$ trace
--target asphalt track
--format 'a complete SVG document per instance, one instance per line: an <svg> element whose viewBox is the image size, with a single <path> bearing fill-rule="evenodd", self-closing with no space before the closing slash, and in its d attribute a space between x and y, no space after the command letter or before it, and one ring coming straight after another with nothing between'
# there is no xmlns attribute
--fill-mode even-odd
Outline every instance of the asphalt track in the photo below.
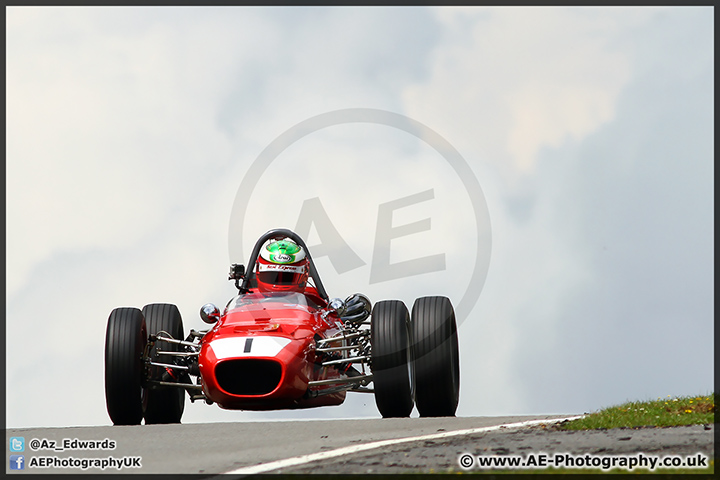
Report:
<svg viewBox="0 0 720 480"><path fill-rule="evenodd" d="M503 455L553 451L578 453L624 454L641 451L658 455L705 453L712 457L714 426L698 426L664 429L614 430L587 432L559 432L551 427L557 420L571 416L470 417L436 418L332 420L196 424L13 429L6 430L6 453L24 456L25 473L152 473L222 475L225 479L259 473L391 473L460 471L458 460L462 453ZM140 468L38 468L38 462L47 457L58 463L72 457L78 465L82 459L139 458ZM24 437L24 452L10 452L10 437ZM80 450L80 441L97 441L99 448ZM113 449L101 449L108 446L106 439L115 443ZM6 473L21 473L10 469L6 461Z"/></svg>

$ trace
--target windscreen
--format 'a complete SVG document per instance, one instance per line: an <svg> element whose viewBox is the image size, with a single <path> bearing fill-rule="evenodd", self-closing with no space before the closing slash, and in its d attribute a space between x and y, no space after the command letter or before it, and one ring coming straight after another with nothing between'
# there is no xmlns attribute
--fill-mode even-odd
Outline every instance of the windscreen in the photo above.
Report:
<svg viewBox="0 0 720 480"><path fill-rule="evenodd" d="M253 310L289 308L296 308L305 310L320 308L317 304L304 295L296 292L271 292L263 293L257 292L255 293L241 294L234 297L229 301L225 309L225 313L234 309Z"/></svg>

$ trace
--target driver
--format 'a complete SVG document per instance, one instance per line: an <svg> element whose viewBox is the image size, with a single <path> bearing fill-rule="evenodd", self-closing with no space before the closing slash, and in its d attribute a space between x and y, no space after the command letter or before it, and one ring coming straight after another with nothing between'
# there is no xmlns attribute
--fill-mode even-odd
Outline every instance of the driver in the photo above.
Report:
<svg viewBox="0 0 720 480"><path fill-rule="evenodd" d="M292 292L305 293L307 285L309 265L305 250L288 237L282 240L268 240L261 249L257 262L256 278L258 290L262 292Z"/></svg>

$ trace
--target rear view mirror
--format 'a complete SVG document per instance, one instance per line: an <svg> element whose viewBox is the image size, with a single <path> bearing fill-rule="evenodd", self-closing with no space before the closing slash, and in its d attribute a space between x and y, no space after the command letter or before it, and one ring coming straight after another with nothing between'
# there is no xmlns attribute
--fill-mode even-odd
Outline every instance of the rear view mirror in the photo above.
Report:
<svg viewBox="0 0 720 480"><path fill-rule="evenodd" d="M220 318L220 313L218 307L211 303L203 305L200 310L200 315L202 319L205 323L212 324L216 323Z"/></svg>

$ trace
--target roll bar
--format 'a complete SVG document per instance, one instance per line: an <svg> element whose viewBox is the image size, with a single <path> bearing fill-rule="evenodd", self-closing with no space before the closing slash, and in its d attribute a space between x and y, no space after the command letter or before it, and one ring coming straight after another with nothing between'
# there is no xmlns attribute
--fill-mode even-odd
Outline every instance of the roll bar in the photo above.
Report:
<svg viewBox="0 0 720 480"><path fill-rule="evenodd" d="M273 229L262 235L257 241L250 256L247 269L241 285L239 289L241 293L248 293L250 282L255 275L255 267L256 261L261 249L265 242L271 239L281 240L288 237L302 247L305 251L309 266L309 276L313 279L316 290L322 299L329 302L329 298L320 279L311 256L310 252L302 238L294 232L288 229Z"/></svg>

